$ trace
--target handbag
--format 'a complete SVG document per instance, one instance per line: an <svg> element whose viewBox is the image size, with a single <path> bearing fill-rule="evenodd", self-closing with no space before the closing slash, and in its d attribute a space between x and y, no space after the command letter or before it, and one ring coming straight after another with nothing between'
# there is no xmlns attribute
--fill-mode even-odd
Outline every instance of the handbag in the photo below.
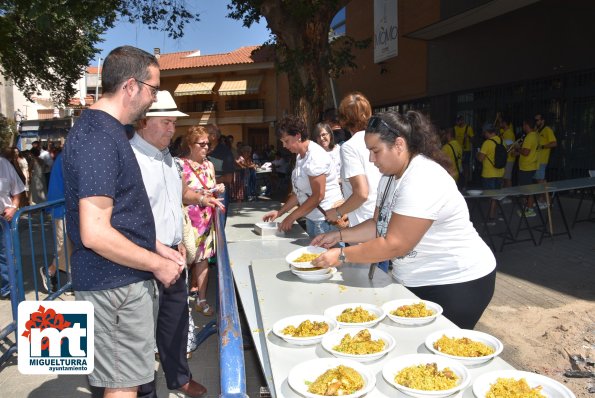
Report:
<svg viewBox="0 0 595 398"><path fill-rule="evenodd" d="M194 228L191 223L186 206L182 206L183 220L183 234L182 241L186 249L186 263L189 265L193 263L197 253L197 248L195 236L194 232Z"/></svg>

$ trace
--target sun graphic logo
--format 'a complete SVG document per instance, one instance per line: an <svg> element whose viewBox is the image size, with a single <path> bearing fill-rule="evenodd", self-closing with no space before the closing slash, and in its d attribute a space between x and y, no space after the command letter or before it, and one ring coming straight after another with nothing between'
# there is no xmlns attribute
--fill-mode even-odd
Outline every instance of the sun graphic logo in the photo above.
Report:
<svg viewBox="0 0 595 398"><path fill-rule="evenodd" d="M86 301L61 302L41 301L24 301L19 304L18 311L18 367L20 372L24 374L88 374L94 369L94 312L93 305Z"/></svg>

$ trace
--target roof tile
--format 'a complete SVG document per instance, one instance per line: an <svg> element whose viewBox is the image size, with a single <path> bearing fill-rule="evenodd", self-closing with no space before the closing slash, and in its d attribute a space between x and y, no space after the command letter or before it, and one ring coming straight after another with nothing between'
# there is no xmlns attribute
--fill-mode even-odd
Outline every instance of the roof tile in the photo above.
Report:
<svg viewBox="0 0 595 398"><path fill-rule="evenodd" d="M252 64L272 61L272 52L265 48L261 48L258 46L246 46L227 53L197 56L189 56L197 51L188 51L173 53L161 54L159 60L160 70L166 70L183 69L194 68L243 64ZM254 50L258 50L253 53Z"/></svg>

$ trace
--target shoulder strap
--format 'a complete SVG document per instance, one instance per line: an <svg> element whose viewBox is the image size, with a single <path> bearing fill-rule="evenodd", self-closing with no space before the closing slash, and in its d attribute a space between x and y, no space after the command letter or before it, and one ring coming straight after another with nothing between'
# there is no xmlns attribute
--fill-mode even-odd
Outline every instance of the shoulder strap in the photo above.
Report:
<svg viewBox="0 0 595 398"><path fill-rule="evenodd" d="M494 158L496 155L496 148L499 143L495 140L491 138L489 140L493 142L495 144L494 149ZM495 158L493 163L492 161L491 161L487 155L486 154L486 158L495 168Z"/></svg>
<svg viewBox="0 0 595 398"><path fill-rule="evenodd" d="M200 182L204 189L209 189L203 181L201 177L188 161L187 159L184 159L184 163L191 169L197 178L199 182Z"/></svg>
<svg viewBox="0 0 595 398"><path fill-rule="evenodd" d="M460 175L460 171L458 162L459 158L456 153L453 146L449 143L446 144L451 148L451 149L453 153L453 156L455 160L455 165L457 169L457 171Z"/></svg>

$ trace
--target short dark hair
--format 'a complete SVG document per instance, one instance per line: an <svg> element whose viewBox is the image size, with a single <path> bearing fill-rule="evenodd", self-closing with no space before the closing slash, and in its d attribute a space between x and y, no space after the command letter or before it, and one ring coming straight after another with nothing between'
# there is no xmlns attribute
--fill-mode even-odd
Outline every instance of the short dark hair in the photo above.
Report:
<svg viewBox="0 0 595 398"><path fill-rule="evenodd" d="M152 66L159 68L158 61L155 56L143 50L130 46L122 46L114 49L109 53L104 62L101 74L102 76L102 91L106 94L114 94L122 83L131 77L143 81L149 79L150 75L148 68Z"/></svg>
<svg viewBox="0 0 595 398"><path fill-rule="evenodd" d="M309 135L305 121L301 118L297 116L291 115L287 115L281 119L277 125L276 134L280 137L284 133L291 136L295 136L300 134L302 140L309 139Z"/></svg>

